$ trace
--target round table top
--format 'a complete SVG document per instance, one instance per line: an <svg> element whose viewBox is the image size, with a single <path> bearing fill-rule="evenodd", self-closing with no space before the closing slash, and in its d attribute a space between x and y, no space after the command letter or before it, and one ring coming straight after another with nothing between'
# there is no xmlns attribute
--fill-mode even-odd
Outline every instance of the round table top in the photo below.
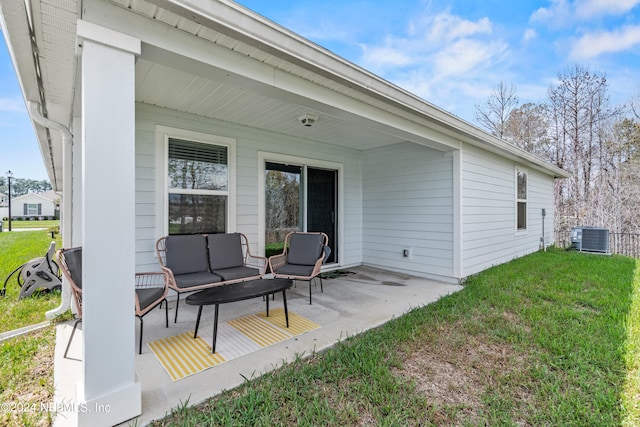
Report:
<svg viewBox="0 0 640 427"><path fill-rule="evenodd" d="M185 300L188 305L208 305L221 304L244 300L271 294L289 289L293 283L292 279L276 278L269 279L259 279L212 287L187 296Z"/></svg>

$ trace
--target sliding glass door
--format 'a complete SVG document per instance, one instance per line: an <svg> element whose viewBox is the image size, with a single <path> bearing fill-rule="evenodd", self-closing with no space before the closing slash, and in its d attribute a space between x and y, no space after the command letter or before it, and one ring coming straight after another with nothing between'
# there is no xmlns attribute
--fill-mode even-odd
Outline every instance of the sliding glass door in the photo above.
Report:
<svg viewBox="0 0 640 427"><path fill-rule="evenodd" d="M329 244L332 250L331 256L326 262L334 262L338 261L337 250L338 239L337 228L338 174L337 170L315 168L303 164L298 165L270 162L266 162L265 169L265 252L267 256L281 251L285 235L292 231L320 231L326 233L329 237Z"/></svg>

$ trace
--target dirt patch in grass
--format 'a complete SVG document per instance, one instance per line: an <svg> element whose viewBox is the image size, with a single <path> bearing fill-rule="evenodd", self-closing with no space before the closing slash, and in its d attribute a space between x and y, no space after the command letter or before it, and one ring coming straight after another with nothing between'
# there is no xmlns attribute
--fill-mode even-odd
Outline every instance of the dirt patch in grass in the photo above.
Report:
<svg viewBox="0 0 640 427"><path fill-rule="evenodd" d="M486 393L501 386L503 379L514 373L521 372L526 366L525 358L509 344L500 344L483 335L472 336L468 335L458 335L454 331L464 329L462 325L454 325L431 331L432 338L427 340L430 345L424 345L425 341L419 340L422 346L409 349L400 357L403 366L395 370L395 374L414 382L417 391L423 395L433 406L434 411L432 420L438 425L471 425L482 424L486 418ZM529 399L525 395L517 397L525 401ZM526 425L526 422L518 422L519 425Z"/></svg>

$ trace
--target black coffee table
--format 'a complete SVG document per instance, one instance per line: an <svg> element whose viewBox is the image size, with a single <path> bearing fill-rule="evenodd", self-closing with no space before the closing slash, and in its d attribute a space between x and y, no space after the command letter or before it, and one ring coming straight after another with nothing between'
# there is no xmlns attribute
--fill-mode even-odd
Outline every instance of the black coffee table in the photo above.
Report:
<svg viewBox="0 0 640 427"><path fill-rule="evenodd" d="M279 278L277 279L260 279L236 283L214 287L197 292L188 296L185 301L190 305L198 305L199 307L194 334L194 339L196 338L199 326L203 306L208 305L215 305L213 337L212 344L212 353L215 353L217 334L217 330L219 305L258 297L264 296L266 300L266 314L269 315L269 300L268 296L282 291L286 323L286 326L289 327L287 304L286 299L286 290L292 286L292 280Z"/></svg>

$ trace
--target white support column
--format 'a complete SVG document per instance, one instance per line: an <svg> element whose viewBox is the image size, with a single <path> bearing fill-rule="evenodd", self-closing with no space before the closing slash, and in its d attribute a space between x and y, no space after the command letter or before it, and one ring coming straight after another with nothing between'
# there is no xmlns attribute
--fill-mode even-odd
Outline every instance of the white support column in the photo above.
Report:
<svg viewBox="0 0 640 427"><path fill-rule="evenodd" d="M135 176L135 55L140 53L140 41L131 37L85 21L78 21L78 35L82 45L82 182L83 310L83 379L77 388L78 408L78 425L109 426L123 422L141 414L141 386L135 379L135 318L134 314L135 236L135 203L134 198Z"/></svg>
<svg viewBox="0 0 640 427"><path fill-rule="evenodd" d="M70 171L72 178L69 183L70 187L70 198L68 202L70 206L66 207L71 213L71 220L70 240L64 243L65 247L74 247L82 245L82 232L83 228L82 217L82 190L83 186L82 179L82 164L83 160L82 151L82 121L79 117L74 119L74 135L79 135L73 145L71 155L71 164Z"/></svg>
<svg viewBox="0 0 640 427"><path fill-rule="evenodd" d="M463 196L462 157L462 149L453 150L452 156L453 164L453 275L458 279L462 279L463 271L463 218L462 214L463 204Z"/></svg>

